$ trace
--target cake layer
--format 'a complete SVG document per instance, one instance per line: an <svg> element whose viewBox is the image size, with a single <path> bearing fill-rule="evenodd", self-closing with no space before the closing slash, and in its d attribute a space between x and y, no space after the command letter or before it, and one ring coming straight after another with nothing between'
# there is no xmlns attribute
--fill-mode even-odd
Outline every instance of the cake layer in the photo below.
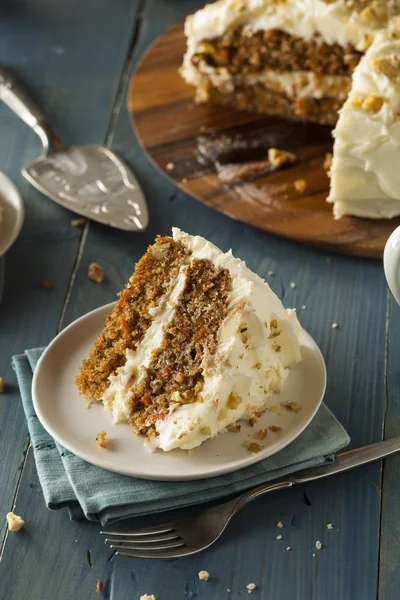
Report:
<svg viewBox="0 0 400 600"><path fill-rule="evenodd" d="M201 101L206 101L218 104L224 104L238 109L258 112L290 119L306 121L329 125L335 125L338 117L338 112L344 101L340 94L336 97L304 97L295 93L290 96L283 92L276 91L264 83L253 83L249 85L233 85L228 92L227 87L215 86L210 77L204 75L201 83L197 89L197 98Z"/></svg>
<svg viewBox="0 0 400 600"><path fill-rule="evenodd" d="M400 170L398 164L398 156L400 144L400 30L383 30L376 37L354 73L352 89L348 99L342 109L335 133L334 155L331 170L331 191L328 200L334 203L334 216L339 218L346 214L371 218L391 218L400 214Z"/></svg>
<svg viewBox="0 0 400 600"><path fill-rule="evenodd" d="M345 46L323 42L320 36L316 35L307 40L277 29L262 30L252 31L245 27L240 27L226 33L220 37L203 40L196 45L194 52L190 56L192 63L196 65L202 62L211 67L224 67L232 74L256 73L267 68L277 71L311 71L317 74L338 75L344 75L349 77L361 58L361 53L350 44Z"/></svg>
<svg viewBox="0 0 400 600"><path fill-rule="evenodd" d="M126 362L126 349L135 350L153 321L152 310L170 290L181 265L186 259L187 252L183 245L178 242L173 242L169 237L159 237L143 258L138 263L134 274L130 279L112 313L108 318L104 329L98 337L96 343L89 356L83 363L76 382L82 395L89 399L101 399L110 383L109 376Z"/></svg>

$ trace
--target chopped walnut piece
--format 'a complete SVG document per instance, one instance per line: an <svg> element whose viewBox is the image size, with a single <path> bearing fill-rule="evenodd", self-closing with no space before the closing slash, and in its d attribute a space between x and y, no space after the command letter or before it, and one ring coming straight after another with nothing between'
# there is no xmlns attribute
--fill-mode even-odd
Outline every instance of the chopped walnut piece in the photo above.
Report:
<svg viewBox="0 0 400 600"><path fill-rule="evenodd" d="M261 429L258 434L258 439L261 440L265 439L268 433L268 430L266 429Z"/></svg>
<svg viewBox="0 0 400 600"><path fill-rule="evenodd" d="M104 277L104 272L102 268L99 264L95 263L91 263L89 266L88 271L88 278L100 284L103 281Z"/></svg>
<svg viewBox="0 0 400 600"><path fill-rule="evenodd" d="M281 427L276 425L271 425L273 426L269 426L269 430L273 432L277 432L281 431Z"/></svg>
<svg viewBox="0 0 400 600"><path fill-rule="evenodd" d="M9 530L15 532L19 532L25 523L25 522L20 516L16 515L12 512L8 512L6 516L7 521Z"/></svg>
<svg viewBox="0 0 400 600"><path fill-rule="evenodd" d="M333 154L331 153L326 153L323 165L323 168L327 171L329 171L332 165Z"/></svg>
<svg viewBox="0 0 400 600"><path fill-rule="evenodd" d="M295 188L297 192L302 193L304 193L306 189L307 185L306 181L302 179L298 179L300 180L295 180L294 185Z"/></svg>
<svg viewBox="0 0 400 600"><path fill-rule="evenodd" d="M365 52L370 46L372 44L373 38L370 34L364 34L359 42L356 46L356 50L360 52Z"/></svg>
<svg viewBox="0 0 400 600"><path fill-rule="evenodd" d="M351 105L355 108L360 108L366 112L373 113L378 113L381 109L386 100L382 97L372 94L366 97L360 96L354 96L351 100Z"/></svg>
<svg viewBox="0 0 400 600"><path fill-rule="evenodd" d="M245 442L244 444L248 451L253 453L257 453L261 451L263 448L263 446L255 442Z"/></svg>
<svg viewBox="0 0 400 600"><path fill-rule="evenodd" d="M253 416L249 418L249 425L252 427L259 422L259 421L258 417L254 416Z"/></svg>
<svg viewBox="0 0 400 600"><path fill-rule="evenodd" d="M297 402L293 401L290 402L288 401L284 402L283 401L283 406L289 410L297 413L301 408L301 404Z"/></svg>
<svg viewBox="0 0 400 600"><path fill-rule="evenodd" d="M52 280L43 280L42 283L43 287L49 289L54 287L54 281Z"/></svg>
<svg viewBox="0 0 400 600"><path fill-rule="evenodd" d="M234 424L230 426L230 431L233 432L240 432L241 428L241 425L237 424Z"/></svg>
<svg viewBox="0 0 400 600"><path fill-rule="evenodd" d="M77 218L79 219L74 219L71 221L71 225L74 227L81 227L85 225L86 221L86 219L84 218Z"/></svg>
<svg viewBox="0 0 400 600"><path fill-rule="evenodd" d="M106 433L104 430L97 434L96 438L96 442L99 447L105 449L107 448L106 439Z"/></svg>
<svg viewBox="0 0 400 600"><path fill-rule="evenodd" d="M0 393L3 392L4 392L5 386L5 381L1 376L0 379Z"/></svg>
<svg viewBox="0 0 400 600"><path fill-rule="evenodd" d="M101 580L97 580L95 591L95 592L100 593L102 589L102 584Z"/></svg>
<svg viewBox="0 0 400 600"><path fill-rule="evenodd" d="M287 151L281 150L274 148L270 148L268 151L268 160L274 169L278 169L285 164L289 164L293 163L297 160L297 156L293 153Z"/></svg>
<svg viewBox="0 0 400 600"><path fill-rule="evenodd" d="M399 56L395 55L391 55L391 56L376 58L370 60L369 64L370 68L378 73L383 74L393 81L398 82L400 78L400 60Z"/></svg>
<svg viewBox="0 0 400 600"><path fill-rule="evenodd" d="M204 581L208 581L208 580L210 576L209 572L205 570L203 570L198 573L198 575L199 579Z"/></svg>

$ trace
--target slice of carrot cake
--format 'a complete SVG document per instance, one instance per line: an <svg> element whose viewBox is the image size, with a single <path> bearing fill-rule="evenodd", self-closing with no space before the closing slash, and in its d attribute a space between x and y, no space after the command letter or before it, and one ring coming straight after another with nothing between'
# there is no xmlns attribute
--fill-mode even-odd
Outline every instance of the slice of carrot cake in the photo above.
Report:
<svg viewBox="0 0 400 600"><path fill-rule="evenodd" d="M76 381L82 395L89 399L101 400L113 416L114 423L129 422L136 434L147 436L145 442L150 449L160 448L166 451L176 448L192 449L243 418L248 418L264 409L269 396L280 392L291 367L301 359L298 337L300 328L294 311L287 311L269 286L229 252L225 253L201 237L188 235L175 228L172 237L159 237L139 262L89 356L83 363Z"/></svg>
<svg viewBox="0 0 400 600"><path fill-rule="evenodd" d="M343 104L350 90L352 72L377 32L388 24L388 0L220 0L205 7L186 19L187 50L181 72L185 80L196 87L197 101L227 104L242 109L325 124L336 124L338 110Z"/></svg>

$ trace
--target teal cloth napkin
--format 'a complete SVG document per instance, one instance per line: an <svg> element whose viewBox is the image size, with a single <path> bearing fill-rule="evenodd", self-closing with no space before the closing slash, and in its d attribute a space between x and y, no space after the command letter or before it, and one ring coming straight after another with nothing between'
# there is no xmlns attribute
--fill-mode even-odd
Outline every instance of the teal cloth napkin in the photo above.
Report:
<svg viewBox="0 0 400 600"><path fill-rule="evenodd" d="M72 519L85 518L92 521L100 521L103 526L111 521L170 510L213 500L237 493L281 476L309 467L333 461L335 452L349 444L349 436L324 403L310 425L294 442L277 454L239 471L203 480L170 482L142 480L121 475L101 469L86 462L68 451L55 441L43 428L34 411L31 394L33 372L42 352L42 348L27 351L22 355L13 356L13 363L17 376L31 440L39 478L48 509L68 508Z"/></svg>

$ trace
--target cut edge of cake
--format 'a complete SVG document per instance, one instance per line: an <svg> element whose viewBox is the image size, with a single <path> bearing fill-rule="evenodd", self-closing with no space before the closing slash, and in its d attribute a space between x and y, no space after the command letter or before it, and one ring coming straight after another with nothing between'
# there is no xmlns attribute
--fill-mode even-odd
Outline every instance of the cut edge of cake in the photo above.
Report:
<svg viewBox="0 0 400 600"><path fill-rule="evenodd" d="M191 236L174 228L172 238L158 238L138 264L88 358L83 364L77 380L81 393L89 399L102 400L106 408L112 412L115 423L129 421L135 433L145 435L147 448L169 450L174 448L191 449L221 432L241 419L250 417L265 410L270 396L281 391L291 367L301 359L298 337L300 328L294 311L287 311L267 283L248 269L244 263L199 236ZM160 286L162 278L154 278L154 271L160 273L160 268L166 278L162 293L155 294L155 286ZM168 273L157 264L173 263Z"/></svg>

